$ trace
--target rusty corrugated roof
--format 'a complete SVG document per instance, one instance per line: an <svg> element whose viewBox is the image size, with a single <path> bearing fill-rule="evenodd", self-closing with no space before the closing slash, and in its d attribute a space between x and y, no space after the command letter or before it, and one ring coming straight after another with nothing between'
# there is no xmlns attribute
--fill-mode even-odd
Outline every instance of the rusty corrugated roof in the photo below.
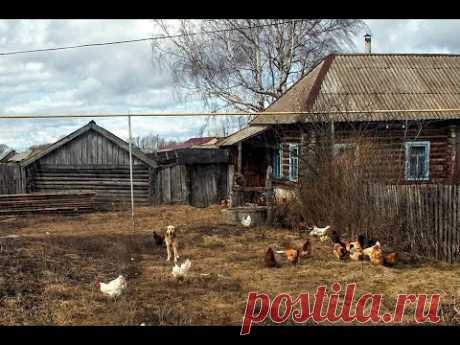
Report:
<svg viewBox="0 0 460 345"><path fill-rule="evenodd" d="M352 114L328 115L336 121L373 121L409 119L445 119L460 118L460 112L437 112L372 114L372 110L403 110L460 108L460 55L422 54L332 54L325 59L308 74L291 87L283 96L266 109L266 111L310 111L314 112L341 111L364 111L360 114ZM275 115L273 116L258 116L250 124L264 124L291 123L299 120L299 115ZM322 115L306 115L306 121L319 119Z"/></svg>

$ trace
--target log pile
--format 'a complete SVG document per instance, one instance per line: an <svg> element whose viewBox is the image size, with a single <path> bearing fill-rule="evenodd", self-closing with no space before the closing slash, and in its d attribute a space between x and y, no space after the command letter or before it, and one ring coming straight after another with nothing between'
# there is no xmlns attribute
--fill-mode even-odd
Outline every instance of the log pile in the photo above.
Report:
<svg viewBox="0 0 460 345"><path fill-rule="evenodd" d="M76 214L93 211L96 209L95 196L95 192L56 192L54 193L38 193L24 194L0 195L0 216L11 215L34 214L56 214Z"/></svg>

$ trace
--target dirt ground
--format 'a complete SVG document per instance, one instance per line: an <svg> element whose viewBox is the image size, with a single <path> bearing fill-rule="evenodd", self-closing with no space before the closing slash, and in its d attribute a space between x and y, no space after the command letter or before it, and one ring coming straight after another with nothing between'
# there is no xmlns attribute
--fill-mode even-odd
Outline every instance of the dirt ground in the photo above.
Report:
<svg viewBox="0 0 460 345"><path fill-rule="evenodd" d="M331 244L313 241L313 257L302 260L296 267L285 263L279 268L265 268L263 262L264 253L269 245L281 249L291 244L300 245L308 235L283 229L267 228L248 229L241 227L224 225L218 208L199 209L186 206L136 209L136 229L132 231L129 212L96 213L78 216L41 216L0 219L0 236L16 234L19 238L0 238L0 325L138 325L142 323L149 325L241 325L248 291L266 292L273 296L284 291L295 297L303 291L312 294L320 284L329 286L334 282L356 282L358 295L368 292L384 293L383 312L394 310L394 301L398 293L442 293L443 322L450 322L453 298L457 296L457 307L460 311L460 266L426 261L408 264L402 263L393 268L376 267L367 262L340 262L331 254ZM190 258L192 262L191 277L181 282L174 279L171 274L172 264L165 261L165 249L155 245L152 239L152 230L162 232L169 223L177 227L181 259ZM95 287L96 280L107 281L116 278L121 273L128 278L128 288L117 301L107 300ZM410 314L405 322L414 322ZM407 312L415 311L413 306Z"/></svg>

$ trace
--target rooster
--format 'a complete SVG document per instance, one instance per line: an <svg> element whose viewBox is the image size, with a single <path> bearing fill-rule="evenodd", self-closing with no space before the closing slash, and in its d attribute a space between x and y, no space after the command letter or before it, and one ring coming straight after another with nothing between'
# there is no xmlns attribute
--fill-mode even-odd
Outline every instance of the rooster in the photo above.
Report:
<svg viewBox="0 0 460 345"><path fill-rule="evenodd" d="M164 244L164 237L156 232L157 231L153 231L153 237L156 244L156 245L161 246Z"/></svg>
<svg viewBox="0 0 460 345"><path fill-rule="evenodd" d="M115 279L108 283L102 283L98 281L96 282L96 286L105 296L113 298L116 298L120 296L123 290L127 288L127 283L125 277L119 274L118 278Z"/></svg>
<svg viewBox="0 0 460 345"><path fill-rule="evenodd" d="M241 222L242 225L246 227L250 227L251 223L251 219L250 215L247 215L247 217L243 218Z"/></svg>
<svg viewBox="0 0 460 345"><path fill-rule="evenodd" d="M274 253L272 248L270 246L266 251L264 259L265 265L267 267L277 267L278 265L276 261Z"/></svg>
<svg viewBox="0 0 460 345"><path fill-rule="evenodd" d="M316 226L313 226L313 230L308 234L311 236L317 236L319 237L327 235L328 231L330 228L329 224L328 226L324 227L325 228L320 228Z"/></svg>
<svg viewBox="0 0 460 345"><path fill-rule="evenodd" d="M333 253L338 259L342 260L346 259L349 253L348 252L345 243L343 243L340 239L340 237L336 231L334 230L331 235L331 239L333 243Z"/></svg>
<svg viewBox="0 0 460 345"><path fill-rule="evenodd" d="M178 266L176 263L174 267L173 266L172 274L176 279L181 280L185 279L188 275L188 271L189 271L191 266L191 262L188 258L182 265Z"/></svg>

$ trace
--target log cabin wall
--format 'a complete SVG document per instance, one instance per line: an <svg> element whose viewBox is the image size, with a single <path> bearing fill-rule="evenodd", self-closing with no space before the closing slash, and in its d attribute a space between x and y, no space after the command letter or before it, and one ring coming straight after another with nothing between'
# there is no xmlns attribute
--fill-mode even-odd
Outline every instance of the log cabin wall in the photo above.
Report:
<svg viewBox="0 0 460 345"><path fill-rule="evenodd" d="M352 141L351 137L358 134L361 139L367 138L368 142L373 143L376 156L374 170L379 183L404 184L455 184L460 183L460 125L455 121L440 121L438 122L424 123L419 126L412 122L406 129L404 122L380 123L367 124L358 132L355 127L350 130L350 124L334 124L334 143L339 144L346 144ZM298 144L301 149L313 139L311 135L312 126L288 125L280 125L274 128L275 136L275 141L281 145L283 153L281 164L282 178L274 180L276 186L290 189L297 184L289 180L289 144ZM429 179L425 181L407 181L405 177L405 141L430 141L429 168ZM243 144L243 172L245 176L251 176L250 181L257 181L262 184L265 175L255 167L262 165L266 167L266 163L261 164L258 158L263 156L248 142ZM267 144L267 149L273 154L273 145ZM331 134L326 127L326 134ZM302 158L299 162L301 171Z"/></svg>
<svg viewBox="0 0 460 345"><path fill-rule="evenodd" d="M412 126L404 129L401 124L393 125L387 128L383 125L360 133L361 138L366 138L367 142L371 144L371 151L377 156L372 161L371 174L373 170L376 182L396 184L449 184L453 183L455 164L455 158L456 144L452 144L450 124L435 124L425 125L420 128ZM430 143L429 156L429 178L425 181L408 181L405 177L405 142L410 141L427 141ZM343 143L345 144L350 142L350 131L339 127L335 132L335 143L339 144Z"/></svg>
<svg viewBox="0 0 460 345"><path fill-rule="evenodd" d="M96 191L96 201L99 207L103 209L112 207L117 204L130 204L130 182L129 153L125 150L95 131L90 130L26 167L27 175L27 192L83 191ZM152 203L153 193L153 168L133 156L133 176L135 205L144 206Z"/></svg>

